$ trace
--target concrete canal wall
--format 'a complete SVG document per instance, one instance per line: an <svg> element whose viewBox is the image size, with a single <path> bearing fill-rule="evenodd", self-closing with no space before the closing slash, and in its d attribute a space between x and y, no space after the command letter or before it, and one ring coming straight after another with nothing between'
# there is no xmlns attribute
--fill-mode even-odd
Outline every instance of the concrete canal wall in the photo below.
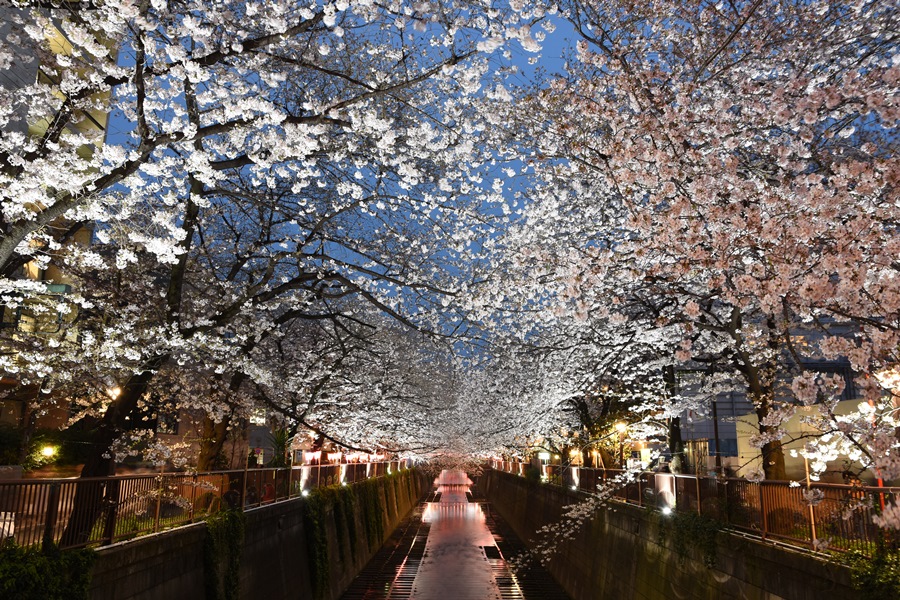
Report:
<svg viewBox="0 0 900 600"><path fill-rule="evenodd" d="M856 600L860 595L850 587L850 571L844 566L821 560L808 554L723 531L704 538L701 522L695 531L676 532L663 516L638 507L616 503L600 509L586 521L572 538L563 543L547 568L574 600L720 600L733 599L756 600ZM580 500L576 493L557 486L545 485L506 473L489 470L476 482L482 492L522 540L530 543L539 528L557 522L564 507Z"/></svg>
<svg viewBox="0 0 900 600"><path fill-rule="evenodd" d="M324 488L306 497L251 509L244 513L243 536L235 540L236 529L219 530L202 522L98 549L90 591L92 600L144 600L175 599L216 600L220 598L326 600L338 598L394 529L431 487L431 481L412 469L351 485ZM234 547L240 548L239 560L231 560ZM238 594L232 595L226 590L236 586Z"/></svg>

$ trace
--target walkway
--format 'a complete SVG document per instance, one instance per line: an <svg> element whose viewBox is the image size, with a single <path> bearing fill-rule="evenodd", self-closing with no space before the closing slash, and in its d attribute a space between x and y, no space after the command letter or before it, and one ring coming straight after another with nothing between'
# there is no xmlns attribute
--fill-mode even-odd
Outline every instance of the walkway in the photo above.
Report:
<svg viewBox="0 0 900 600"><path fill-rule="evenodd" d="M567 596L542 568L536 566L518 577L509 571L505 558L522 549L521 544L486 502L474 500L470 481L464 473L444 471L436 481L436 491L397 530L345 593L344 600L567 600Z"/></svg>

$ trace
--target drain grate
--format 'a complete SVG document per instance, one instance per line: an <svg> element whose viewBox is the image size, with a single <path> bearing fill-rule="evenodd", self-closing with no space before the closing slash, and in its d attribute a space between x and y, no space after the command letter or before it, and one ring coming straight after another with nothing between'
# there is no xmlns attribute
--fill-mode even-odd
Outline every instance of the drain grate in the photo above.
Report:
<svg viewBox="0 0 900 600"><path fill-rule="evenodd" d="M430 524L422 522L422 512L425 505L419 505L405 521L400 524L395 532L369 562L360 574L351 584L347 591L341 596L342 600L407 600L411 598L413 582L424 554L425 546Z"/></svg>
<svg viewBox="0 0 900 600"><path fill-rule="evenodd" d="M505 560L490 560L503 600L572 600L541 564L533 564L528 569L516 574L510 572ZM525 546L518 538L506 522L501 519L489 502L481 501L487 526L496 543L497 553L503 557L511 557L526 550Z"/></svg>

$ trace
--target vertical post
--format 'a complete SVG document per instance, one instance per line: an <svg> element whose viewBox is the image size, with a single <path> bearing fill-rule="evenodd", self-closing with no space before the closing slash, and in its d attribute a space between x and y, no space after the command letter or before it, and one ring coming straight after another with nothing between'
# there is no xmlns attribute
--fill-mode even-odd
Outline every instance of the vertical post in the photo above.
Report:
<svg viewBox="0 0 900 600"><path fill-rule="evenodd" d="M161 505L161 500L163 492L163 474L164 466L160 466L160 473L158 477L158 486L156 504L155 509L155 513L154 532L158 532L159 528Z"/></svg>
<svg viewBox="0 0 900 600"><path fill-rule="evenodd" d="M194 516L194 511L195 497L197 485L197 474L193 473L191 481L191 501L189 515L189 522L193 522Z"/></svg>
<svg viewBox="0 0 900 600"><path fill-rule="evenodd" d="M712 412L715 443L715 467L717 475L723 474L721 458L721 450L719 434L717 408L717 404L714 397L711 402L712 406Z"/></svg>
<svg viewBox="0 0 900 600"><path fill-rule="evenodd" d="M246 494L247 490L248 469L249 465L250 456L249 447L245 454L244 468L243 475L242 488L241 499L240 499L242 510L247 506Z"/></svg>
<svg viewBox="0 0 900 600"><path fill-rule="evenodd" d="M47 513L44 528L42 544L44 551L47 551L54 542L56 524L58 517L58 510L60 491L60 483L52 483L49 488L49 494L47 504Z"/></svg>
<svg viewBox="0 0 900 600"><path fill-rule="evenodd" d="M696 493L696 497L697 509L698 514L702 514L701 505L701 495L700 476L699 474L695 474Z"/></svg>
<svg viewBox="0 0 900 600"><path fill-rule="evenodd" d="M763 540L767 539L767 532L768 528L767 523L767 514L765 508L764 495L762 490L763 486L761 482L754 483L758 486L759 501L761 514L762 528L762 532L761 536Z"/></svg>
<svg viewBox="0 0 900 600"><path fill-rule="evenodd" d="M815 550L816 548L817 536L813 504L810 502L808 505L808 513L810 525L811 543L811 549ZM804 455L804 461L806 477L807 495L811 494L811 483L809 469L808 458ZM807 498L811 501L811 495Z"/></svg>
<svg viewBox="0 0 900 600"><path fill-rule="evenodd" d="M113 478L109 478L106 483L106 507L104 512L105 518L103 537L103 544L110 544L114 542L117 516L120 480Z"/></svg>

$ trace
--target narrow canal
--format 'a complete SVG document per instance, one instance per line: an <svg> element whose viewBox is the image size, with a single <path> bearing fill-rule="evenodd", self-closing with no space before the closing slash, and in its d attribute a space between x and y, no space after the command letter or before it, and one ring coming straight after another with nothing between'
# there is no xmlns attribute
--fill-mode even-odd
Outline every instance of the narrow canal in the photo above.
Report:
<svg viewBox="0 0 900 600"><path fill-rule="evenodd" d="M471 480L461 471L444 471L436 480L434 489L427 499L403 522L344 594L344 600L568 600L568 596L540 566L533 566L521 575L512 574L505 560L523 548L520 542L487 502L479 498Z"/></svg>

